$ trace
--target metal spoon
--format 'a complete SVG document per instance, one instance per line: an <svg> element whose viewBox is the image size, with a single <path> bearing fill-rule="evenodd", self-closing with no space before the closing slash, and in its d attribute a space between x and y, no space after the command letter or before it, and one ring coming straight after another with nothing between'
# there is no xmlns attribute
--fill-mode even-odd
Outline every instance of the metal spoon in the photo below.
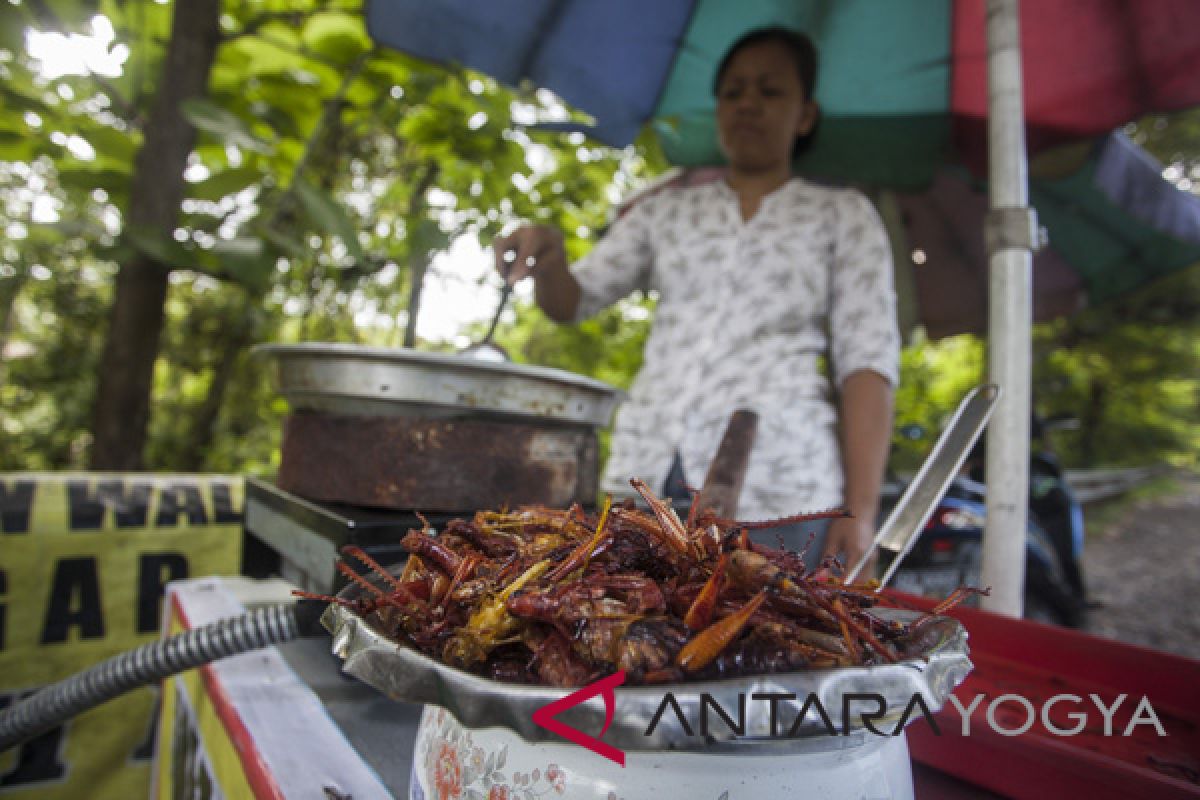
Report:
<svg viewBox="0 0 1200 800"><path fill-rule="evenodd" d="M516 251L510 250L503 254L504 267L503 272L503 285L497 307L486 333L482 339L464 349L460 354L474 358L487 361L506 362L511 360L503 348L492 342L498 323L512 293L512 285L508 280L508 275L516 258Z"/></svg>

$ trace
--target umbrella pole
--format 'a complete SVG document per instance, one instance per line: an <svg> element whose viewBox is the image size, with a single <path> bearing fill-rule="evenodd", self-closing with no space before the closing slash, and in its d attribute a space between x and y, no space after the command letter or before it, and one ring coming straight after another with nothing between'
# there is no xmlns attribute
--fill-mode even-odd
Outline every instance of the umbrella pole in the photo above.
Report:
<svg viewBox="0 0 1200 800"><path fill-rule="evenodd" d="M982 557L982 585L992 588L990 597L983 598L983 608L1002 614L1021 616L1023 601L1029 457L1032 297L1032 255L1036 240L1036 222L1028 202L1028 195L1020 50L1018 0L987 0L987 20L989 111L989 165L990 209L985 232L989 262L989 308L988 353L990 380L1003 390L987 433L987 514Z"/></svg>

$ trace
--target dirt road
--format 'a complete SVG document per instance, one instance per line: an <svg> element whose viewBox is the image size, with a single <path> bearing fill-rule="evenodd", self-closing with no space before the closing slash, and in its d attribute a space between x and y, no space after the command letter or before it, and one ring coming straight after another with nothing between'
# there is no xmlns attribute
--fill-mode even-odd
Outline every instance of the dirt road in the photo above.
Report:
<svg viewBox="0 0 1200 800"><path fill-rule="evenodd" d="M1088 631L1097 635L1167 651L1200 660L1200 480L1200 476L1186 475L1179 480L1178 490L1159 498L1135 502L1115 522L1098 531L1090 529L1083 557L1090 598L1104 605L1089 612Z"/></svg>

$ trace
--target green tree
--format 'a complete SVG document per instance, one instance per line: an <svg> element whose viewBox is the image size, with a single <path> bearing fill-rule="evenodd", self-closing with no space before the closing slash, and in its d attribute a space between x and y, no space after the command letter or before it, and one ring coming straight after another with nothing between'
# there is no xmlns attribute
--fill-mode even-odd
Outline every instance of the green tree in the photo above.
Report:
<svg viewBox="0 0 1200 800"><path fill-rule="evenodd" d="M1036 366L1033 385L1043 414L1073 416L1081 421L1077 430L1056 434L1057 443L1069 463L1081 466L1100 464L1131 465L1166 462L1195 469L1200 448L1200 268L1192 267L1118 301L1038 328L1035 333Z"/></svg>
<svg viewBox="0 0 1200 800"><path fill-rule="evenodd" d="M96 392L91 465L94 469L127 470L141 468L151 398L151 381L164 319L163 310L172 262L167 251L145 246L121 258ZM195 140L195 130L183 116L184 103L205 93L218 42L219 0L193 0L175 3L171 35L161 67L159 85L143 130L144 139L134 160L126 217L129 230L160 241L169 241L178 222L179 208L185 191L184 170Z"/></svg>
<svg viewBox="0 0 1200 800"><path fill-rule="evenodd" d="M262 365L247 354L253 342L313 339L391 344L400 329L414 342L423 275L435 255L460 234L488 241L515 218L536 219L563 226L575 247L602 226L614 175L626 180L640 169L639 156L591 146L578 135L541 132L538 123L574 116L550 96L527 87L515 92L462 69L433 67L373 46L363 28L361 3L206 0L207 4L61 0L0 5L5 103L0 110L0 160L11 167L3 176L11 192L47 197L89 225L30 225L28 203L5 202L4 268L0 272L0 309L15 341L37 351L9 368L32 388L43 353L57 352L68 332L22 322L69 298L45 292L28 270L66 280L71 263L62 255L77 251L78 273L101 277L77 282L89 314L53 307L89 343L104 333L103 309L112 308L104 367L97 370L96 346L71 350L67 383L34 391L48 409L89 408L96 398L94 466L195 469L246 463L269 468L269 440L243 435L281 408L270 397ZM24 47L22 30L80 32L97 11L113 24L116 46L130 51L121 74L48 77ZM57 432L78 464L89 452L88 424L73 412ZM6 425L26 442L34 406L30 400ZM391 332L358 327L354 315L367 310L394 323ZM187 84L173 65L191 47ZM68 464L62 444L44 464ZM8 234L22 228L40 249ZM202 12L205 25L178 23ZM145 418L150 442L138 443Z"/></svg>

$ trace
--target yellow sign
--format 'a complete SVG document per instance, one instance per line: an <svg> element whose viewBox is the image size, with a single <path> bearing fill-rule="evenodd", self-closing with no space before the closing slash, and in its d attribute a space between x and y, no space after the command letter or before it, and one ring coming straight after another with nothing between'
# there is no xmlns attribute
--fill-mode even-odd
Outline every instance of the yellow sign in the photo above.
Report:
<svg viewBox="0 0 1200 800"><path fill-rule="evenodd" d="M78 473L0 473L0 706L5 706L46 684L63 679L103 659L153 640L159 633L163 590L168 581L198 576L238 574L241 555L242 479L236 476ZM157 689L143 689L101 706L19 748L0 754L0 798L123 798L147 795Z"/></svg>
<svg viewBox="0 0 1200 800"><path fill-rule="evenodd" d="M169 745L171 757L160 757L157 767L158 773L154 789L154 798L164 800L177 797L204 797L214 795L247 798L259 796L245 773L238 746L225 726L211 696L204 688L200 670L191 670L164 682L165 693L160 716L160 729L165 732L164 744ZM169 625L171 634L181 633L186 629L182 621L172 608ZM211 791L215 786L220 792Z"/></svg>

